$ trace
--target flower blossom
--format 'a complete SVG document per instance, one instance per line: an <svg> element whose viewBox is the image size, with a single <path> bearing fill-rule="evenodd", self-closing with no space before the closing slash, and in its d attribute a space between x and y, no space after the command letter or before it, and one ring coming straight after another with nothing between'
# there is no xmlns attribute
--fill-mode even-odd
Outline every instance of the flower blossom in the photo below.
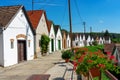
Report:
<svg viewBox="0 0 120 80"><path fill-rule="evenodd" d="M111 57L110 55L110 60L114 59L116 57L112 55Z"/></svg>
<svg viewBox="0 0 120 80"><path fill-rule="evenodd" d="M103 68L105 68L105 65L103 64L98 64L98 67Z"/></svg>
<svg viewBox="0 0 120 80"><path fill-rule="evenodd" d="M112 53L108 52L107 51L107 55L110 55Z"/></svg>
<svg viewBox="0 0 120 80"><path fill-rule="evenodd" d="M91 63L93 62L93 60L89 60L86 62Z"/></svg>
<svg viewBox="0 0 120 80"><path fill-rule="evenodd" d="M74 61L73 60L73 64L74 66L73 68L75 71L78 64Z"/></svg>

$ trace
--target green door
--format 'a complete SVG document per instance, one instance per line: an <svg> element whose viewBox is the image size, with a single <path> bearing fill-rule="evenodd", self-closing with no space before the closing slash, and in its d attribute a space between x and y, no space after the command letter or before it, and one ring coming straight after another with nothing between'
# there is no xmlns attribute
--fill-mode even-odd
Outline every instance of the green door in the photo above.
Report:
<svg viewBox="0 0 120 80"><path fill-rule="evenodd" d="M61 42L62 41L58 40L58 50L61 50Z"/></svg>
<svg viewBox="0 0 120 80"><path fill-rule="evenodd" d="M54 41L55 40L51 39L51 47L52 53L54 50Z"/></svg>

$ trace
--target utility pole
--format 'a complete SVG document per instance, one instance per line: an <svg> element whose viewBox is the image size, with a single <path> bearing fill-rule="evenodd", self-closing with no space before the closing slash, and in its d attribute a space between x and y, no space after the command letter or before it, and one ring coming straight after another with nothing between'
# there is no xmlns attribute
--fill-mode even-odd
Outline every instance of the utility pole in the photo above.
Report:
<svg viewBox="0 0 120 80"><path fill-rule="evenodd" d="M92 27L90 27L90 33L92 33Z"/></svg>
<svg viewBox="0 0 120 80"><path fill-rule="evenodd" d="M32 0L32 12L34 8L34 1Z"/></svg>
<svg viewBox="0 0 120 80"><path fill-rule="evenodd" d="M87 45L86 38L86 25L85 27L86 23L87 22L83 22L84 30L84 34L85 38L84 45L86 46Z"/></svg>
<svg viewBox="0 0 120 80"><path fill-rule="evenodd" d="M86 32L86 26L85 28L86 22L83 22L84 30L84 35Z"/></svg>
<svg viewBox="0 0 120 80"><path fill-rule="evenodd" d="M71 9L70 4L70 0L68 0L68 4L69 16L69 21L70 31L71 43L71 49L73 47L72 44L72 27L71 14Z"/></svg>

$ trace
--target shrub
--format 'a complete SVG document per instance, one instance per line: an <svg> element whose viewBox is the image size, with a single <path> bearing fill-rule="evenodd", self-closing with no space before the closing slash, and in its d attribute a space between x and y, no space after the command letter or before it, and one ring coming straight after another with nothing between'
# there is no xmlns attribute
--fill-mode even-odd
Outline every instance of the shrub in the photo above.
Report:
<svg viewBox="0 0 120 80"><path fill-rule="evenodd" d="M97 41L93 41L92 43L95 47L96 45L97 47L98 43Z"/></svg>
<svg viewBox="0 0 120 80"><path fill-rule="evenodd" d="M50 40L48 36L44 35L42 35L41 38L40 43L41 43L40 47L41 45L41 50L42 56L45 52L46 54L48 50L48 47Z"/></svg>
<svg viewBox="0 0 120 80"><path fill-rule="evenodd" d="M72 51L68 50L62 52L62 57L61 55L62 59L70 59L72 56Z"/></svg>

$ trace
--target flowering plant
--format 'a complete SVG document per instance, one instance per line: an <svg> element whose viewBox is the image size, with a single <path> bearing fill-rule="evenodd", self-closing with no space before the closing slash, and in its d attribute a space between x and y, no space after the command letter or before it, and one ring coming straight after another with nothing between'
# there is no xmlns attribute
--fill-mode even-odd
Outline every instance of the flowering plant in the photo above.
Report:
<svg viewBox="0 0 120 80"><path fill-rule="evenodd" d="M82 50L75 51L73 61L74 69L75 69L77 74L80 74L87 75L90 70L90 69L95 68L97 68L101 71L109 70L114 71L118 73L120 73L118 69L120 69L119 67L113 64L113 61L116 61L114 56L109 56L109 59L108 56L104 55L99 49L97 52L89 52L86 48L86 51Z"/></svg>

